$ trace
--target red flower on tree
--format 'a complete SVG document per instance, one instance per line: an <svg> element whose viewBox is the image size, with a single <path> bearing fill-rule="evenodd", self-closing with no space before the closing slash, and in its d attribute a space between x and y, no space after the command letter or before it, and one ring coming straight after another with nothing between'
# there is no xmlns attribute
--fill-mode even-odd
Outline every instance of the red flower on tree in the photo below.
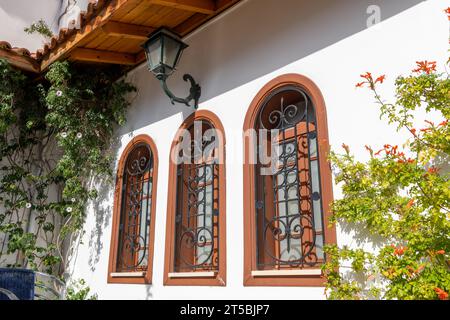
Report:
<svg viewBox="0 0 450 320"><path fill-rule="evenodd" d="M438 171L439 170L435 167L431 167L427 169L428 173L432 174L436 174Z"/></svg>
<svg viewBox="0 0 450 320"><path fill-rule="evenodd" d="M414 205L415 201L414 199L411 199L406 206L407 208L408 209L412 207Z"/></svg>
<svg viewBox="0 0 450 320"><path fill-rule="evenodd" d="M440 300L447 300L448 298L448 293L443 290L439 288L435 288L434 290L438 296Z"/></svg>
<svg viewBox="0 0 450 320"><path fill-rule="evenodd" d="M356 84L356 87L359 88L364 86L364 84L368 84L368 85L370 89L374 90L376 82L377 83L381 83L381 84L385 81L386 77L385 75L382 75L375 79L374 81L372 74L369 72L364 73L366 74L361 74L360 77L366 80L362 82Z"/></svg>
<svg viewBox="0 0 450 320"><path fill-rule="evenodd" d="M370 72L366 72L366 73L361 75L361 77L367 80L368 81L373 81L372 74Z"/></svg>
<svg viewBox="0 0 450 320"><path fill-rule="evenodd" d="M379 77L375 80L375 84L376 83L380 82L382 84L386 78L386 77L387 76L383 75Z"/></svg>
<svg viewBox="0 0 450 320"><path fill-rule="evenodd" d="M423 72L427 74L431 74L431 73L436 71L436 63L435 61L429 62L426 60L424 61L418 61L416 62L417 66L417 68L413 70L413 72L418 73Z"/></svg>
<svg viewBox="0 0 450 320"><path fill-rule="evenodd" d="M445 10L444 11L448 16L448 20L450 20L450 7L449 7Z"/></svg>
<svg viewBox="0 0 450 320"><path fill-rule="evenodd" d="M406 252L407 248L408 247L401 246L396 248L395 247L394 254L394 255L399 256L401 256Z"/></svg>
<svg viewBox="0 0 450 320"><path fill-rule="evenodd" d="M423 270L425 269L425 265L421 264L423 265L420 265L416 271L415 272L415 273L419 273Z"/></svg>

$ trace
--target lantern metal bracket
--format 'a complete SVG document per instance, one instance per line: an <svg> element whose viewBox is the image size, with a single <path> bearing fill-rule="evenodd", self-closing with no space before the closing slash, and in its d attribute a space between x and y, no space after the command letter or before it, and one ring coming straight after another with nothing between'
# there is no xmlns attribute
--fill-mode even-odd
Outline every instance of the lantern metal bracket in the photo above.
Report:
<svg viewBox="0 0 450 320"><path fill-rule="evenodd" d="M184 104L189 107L191 106L190 103L194 99L194 104L193 108L197 110L200 96L201 96L201 87L194 79L191 75L187 74L183 75L183 80L190 83L191 86L189 92L191 93L185 98L180 98L174 95L170 90L167 85L166 79L169 77L163 74L159 74L157 77L160 82L162 88L166 94L170 99L172 104L179 103Z"/></svg>

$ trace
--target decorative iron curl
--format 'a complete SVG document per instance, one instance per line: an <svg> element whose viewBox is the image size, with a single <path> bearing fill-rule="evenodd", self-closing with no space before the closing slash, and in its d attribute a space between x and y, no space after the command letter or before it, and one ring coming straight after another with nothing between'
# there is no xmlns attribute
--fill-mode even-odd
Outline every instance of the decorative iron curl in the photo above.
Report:
<svg viewBox="0 0 450 320"><path fill-rule="evenodd" d="M213 254L214 250L214 237L210 229L204 227L200 227L195 230L189 229L183 232L180 237L179 244L180 251L181 253L183 248L190 249L206 248L209 247L206 257L200 260L195 263L192 263L186 260L183 255L179 255L184 264L192 268L196 268L204 266L209 263L209 261Z"/></svg>
<svg viewBox="0 0 450 320"><path fill-rule="evenodd" d="M148 169L151 163L151 152L148 146L142 145L137 147L129 155L128 165L126 167L127 173L131 176L135 176L144 174ZM143 155L140 153L146 153ZM132 158L136 156L138 158Z"/></svg>
<svg viewBox="0 0 450 320"><path fill-rule="evenodd" d="M300 111L298 106L294 104L284 105L284 97L281 97L280 107L276 109L271 111L265 120L273 127L269 128L272 130L283 130L295 126L299 121L295 119L297 119ZM309 101L308 97L304 91L298 90L294 91L302 95L305 106L304 113L301 117L300 122L306 117L309 105ZM264 123L263 115L265 114L264 111L268 104L266 102L259 113L259 121L261 129L269 130Z"/></svg>
<svg viewBox="0 0 450 320"><path fill-rule="evenodd" d="M190 87L189 94L186 98L180 98L174 95L170 90L167 85L167 76L160 77L160 84L164 91L170 99L172 103L174 106L175 102L184 104L190 108L190 102L194 99L194 109L197 109L200 96L201 96L201 89L200 85L196 82L192 76L188 74L183 75L183 80L190 83Z"/></svg>
<svg viewBox="0 0 450 320"><path fill-rule="evenodd" d="M317 261L317 257L315 253L315 244L316 232L313 227L312 221L309 216L297 214L292 216L288 216L288 222L282 220L287 218L284 216L278 216L273 218L268 222L266 223L264 231L264 237L265 241L276 241L280 242L285 241L287 242L285 251L289 254L293 250L298 252L301 257L296 257L295 254L291 255L289 260L285 260L278 257L274 256L267 246L265 246L265 252L276 262L283 265L299 266L308 265L313 266ZM291 239L297 240L301 240L301 244L303 253L300 252L298 248L291 247ZM310 229L312 241L307 242L302 240L305 235L305 229ZM306 223L301 223L304 219Z"/></svg>
<svg viewBox="0 0 450 320"><path fill-rule="evenodd" d="M121 253L119 256L119 264L124 268L128 270L133 270L137 268L141 265L144 260L146 256L145 252L147 248L145 243L145 239L142 236L134 234L125 234L124 237ZM124 256L130 257L129 261L135 262L131 264L125 262ZM144 252L139 259L134 259L137 253L139 257L139 252Z"/></svg>

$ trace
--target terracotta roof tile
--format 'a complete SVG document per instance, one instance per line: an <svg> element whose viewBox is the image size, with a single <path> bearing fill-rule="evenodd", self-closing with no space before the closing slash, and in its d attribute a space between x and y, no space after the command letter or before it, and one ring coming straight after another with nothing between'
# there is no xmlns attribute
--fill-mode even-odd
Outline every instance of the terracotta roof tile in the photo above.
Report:
<svg viewBox="0 0 450 320"><path fill-rule="evenodd" d="M12 47L10 43L6 41L0 41L0 50L22 56L31 57L32 57L32 55L29 50L25 48L13 47Z"/></svg>
<svg viewBox="0 0 450 320"><path fill-rule="evenodd" d="M59 44L62 43L75 33L78 30L83 28L90 22L91 18L95 17L105 5L111 2L113 0L94 0L89 3L86 11L81 11L78 20L80 25L76 26L76 21L74 20L69 23L69 26L60 30L58 34L53 36L48 43L45 43L42 49L37 50L35 56L39 59L46 55Z"/></svg>
<svg viewBox="0 0 450 320"><path fill-rule="evenodd" d="M0 49L6 50L10 50L12 47L9 42L4 41L0 41Z"/></svg>
<svg viewBox="0 0 450 320"><path fill-rule="evenodd" d="M29 50L25 48L12 47L10 43L6 41L0 41L0 57L7 60L14 66L20 69L37 73L40 71L39 63L36 59L35 54L31 54Z"/></svg>
<svg viewBox="0 0 450 320"><path fill-rule="evenodd" d="M43 47L39 49L34 53L30 53L28 49L24 48L12 47L10 43L6 41L0 41L0 50L4 53L20 56L24 56L38 61L40 60L59 44L62 43L75 33L77 30L81 29L89 23L91 18L97 15L101 9L103 9L104 5L112 1L110 0L92 0L88 5L87 10L80 12L79 21L79 25L76 29L76 20L72 21L67 28L62 28L59 33L55 35L51 38L49 42L45 43Z"/></svg>
<svg viewBox="0 0 450 320"><path fill-rule="evenodd" d="M31 57L31 54L29 50L25 48L12 47L14 48L10 49L12 51L19 55Z"/></svg>

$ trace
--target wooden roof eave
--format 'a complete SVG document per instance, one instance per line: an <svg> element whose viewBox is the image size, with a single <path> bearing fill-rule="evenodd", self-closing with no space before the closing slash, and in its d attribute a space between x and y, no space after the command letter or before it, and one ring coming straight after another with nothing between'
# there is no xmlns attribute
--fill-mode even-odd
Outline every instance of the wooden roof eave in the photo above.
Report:
<svg viewBox="0 0 450 320"><path fill-rule="evenodd" d="M150 33L160 26L147 26L116 21L114 19L129 12L139 4L145 3L149 5L155 5L191 12L190 18L177 25L174 30L183 36L190 32L241 0L117 0L113 1L99 0L97 7L90 7L90 15L84 14L80 29L60 33L60 37L54 37L46 51L40 58L41 62L40 70L45 71L53 62L64 59L69 59L75 61L80 61L126 65L130 66L139 64L145 60L143 49L137 52L120 52L99 50L90 48L84 48L82 44L91 38L98 36L120 37L137 41L145 41ZM96 14L92 13L97 10Z"/></svg>
<svg viewBox="0 0 450 320"><path fill-rule="evenodd" d="M101 10L99 14L92 18L90 22L83 26L67 39L66 39L60 44L55 44L55 46L46 56L42 57L41 66L41 70L45 70L54 62L60 59L66 58L69 53L74 49L75 49L77 44L94 31L103 26L110 18L112 14L117 8L121 4L127 2L134 1L136 0L118 0L107 5Z"/></svg>

